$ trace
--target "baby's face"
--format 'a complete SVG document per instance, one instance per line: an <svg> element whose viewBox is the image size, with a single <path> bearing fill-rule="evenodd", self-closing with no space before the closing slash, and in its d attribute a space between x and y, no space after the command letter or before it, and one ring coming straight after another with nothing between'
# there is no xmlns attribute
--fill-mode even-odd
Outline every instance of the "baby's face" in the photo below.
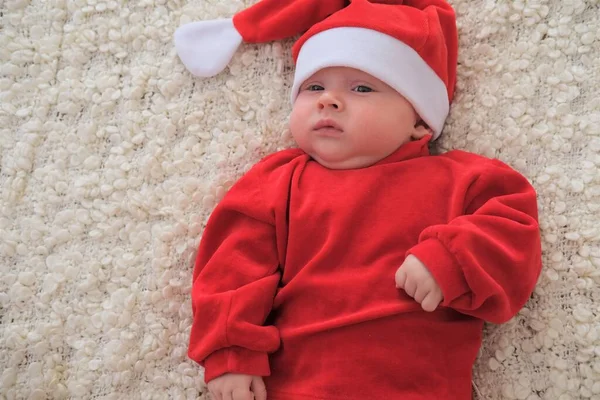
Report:
<svg viewBox="0 0 600 400"><path fill-rule="evenodd" d="M362 71L344 67L333 67L320 70L303 83L293 107L290 122L291 132L299 147L324 166L331 169L351 169L367 167L381 160L412 139L418 139L430 132L425 128L417 125L418 117L412 105L401 95L382 81Z"/></svg>

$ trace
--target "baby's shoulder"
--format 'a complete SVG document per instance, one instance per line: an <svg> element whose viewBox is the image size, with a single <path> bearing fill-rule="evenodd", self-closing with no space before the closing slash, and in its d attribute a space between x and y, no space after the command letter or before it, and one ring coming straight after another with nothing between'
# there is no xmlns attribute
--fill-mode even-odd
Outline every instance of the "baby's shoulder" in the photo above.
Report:
<svg viewBox="0 0 600 400"><path fill-rule="evenodd" d="M452 150L445 153L440 154L439 157L468 165L471 164L475 165L480 164L487 164L493 160L484 156L469 152L461 150Z"/></svg>
<svg viewBox="0 0 600 400"><path fill-rule="evenodd" d="M477 154L461 150L452 150L437 156L455 164L465 169L472 170L478 170L492 168L496 167L512 169L505 163L497 159L490 158Z"/></svg>
<svg viewBox="0 0 600 400"><path fill-rule="evenodd" d="M263 168L274 168L285 165L291 162L295 159L306 154L301 149L295 148L291 148L289 149L281 150L270 154L262 158L257 164L257 166L261 166Z"/></svg>
<svg viewBox="0 0 600 400"><path fill-rule="evenodd" d="M261 180L266 182L272 180L270 179L288 175L308 156L302 150L295 148L278 151L267 155L254 165L248 173L254 175L254 174L259 175Z"/></svg>
<svg viewBox="0 0 600 400"><path fill-rule="evenodd" d="M522 174L511 166L500 160L495 158L490 158L473 153L461 150L453 150L446 153L439 155L439 157L452 165L451 170L454 171L453 176L459 175L470 179L483 176L495 179L511 179L515 178L519 179L524 178Z"/></svg>
<svg viewBox="0 0 600 400"><path fill-rule="evenodd" d="M235 182L228 194L229 198L236 196L245 199L246 203L251 198L260 203L265 198L277 198L287 190L289 178L294 169L294 165L299 163L293 161L300 158L304 154L301 150L295 149L288 149L269 154L253 165Z"/></svg>

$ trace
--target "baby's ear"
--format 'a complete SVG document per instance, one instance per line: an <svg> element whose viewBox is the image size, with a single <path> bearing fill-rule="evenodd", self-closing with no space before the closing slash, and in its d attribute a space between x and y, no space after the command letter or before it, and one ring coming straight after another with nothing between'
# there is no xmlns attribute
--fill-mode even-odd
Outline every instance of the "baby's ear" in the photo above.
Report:
<svg viewBox="0 0 600 400"><path fill-rule="evenodd" d="M421 120L415 125L412 135L411 135L414 140L417 140L422 138L427 135L433 135L433 131L425 122Z"/></svg>

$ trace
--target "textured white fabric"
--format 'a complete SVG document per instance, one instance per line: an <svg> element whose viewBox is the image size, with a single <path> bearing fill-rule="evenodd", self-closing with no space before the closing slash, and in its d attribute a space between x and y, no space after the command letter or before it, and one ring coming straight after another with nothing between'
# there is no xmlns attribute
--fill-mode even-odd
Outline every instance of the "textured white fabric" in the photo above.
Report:
<svg viewBox="0 0 600 400"><path fill-rule="evenodd" d="M285 126L290 110L288 98L293 75L289 49L292 42L242 46L225 72L204 81L187 73L173 49L173 31L186 22L230 17L252 1L191 1L9 0L0 3L0 399L195 399L203 389L201 369L185 358L191 315L189 294L194 253L207 216L235 179L263 155L292 144ZM539 193L545 267L534 296L522 313L506 325L486 327L484 347L475 369L475 380L483 399L600 399L600 171L600 13L598 0L479 1L452 0L458 14L461 47L457 94L438 146L442 151L456 147L505 160L530 178Z"/></svg>
<svg viewBox="0 0 600 400"><path fill-rule="evenodd" d="M414 49L391 36L370 29L350 27L342 27L324 31L313 36L305 42L300 51L296 65L291 97L293 103L303 82L320 69L337 66L356 68L372 75L388 84L409 100L423 120L434 130L434 139L440 135L449 109L447 89L444 83Z"/></svg>
<svg viewBox="0 0 600 400"><path fill-rule="evenodd" d="M193 74L200 77L211 77L221 72L227 66L235 52L236 52L243 40L241 36L234 26L233 20L230 18L205 21L198 21L186 24L176 30L174 37L174 41L177 52L181 60L188 70Z"/></svg>

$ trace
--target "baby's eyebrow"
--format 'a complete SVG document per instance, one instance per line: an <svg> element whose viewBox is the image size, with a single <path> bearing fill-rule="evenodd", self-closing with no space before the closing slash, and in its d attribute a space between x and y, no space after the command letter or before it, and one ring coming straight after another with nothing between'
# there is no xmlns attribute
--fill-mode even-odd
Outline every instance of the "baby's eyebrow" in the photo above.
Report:
<svg viewBox="0 0 600 400"><path fill-rule="evenodd" d="M361 85L368 86L372 88L377 86L377 84L376 82L364 79L348 79L347 82L348 84L353 85Z"/></svg>

